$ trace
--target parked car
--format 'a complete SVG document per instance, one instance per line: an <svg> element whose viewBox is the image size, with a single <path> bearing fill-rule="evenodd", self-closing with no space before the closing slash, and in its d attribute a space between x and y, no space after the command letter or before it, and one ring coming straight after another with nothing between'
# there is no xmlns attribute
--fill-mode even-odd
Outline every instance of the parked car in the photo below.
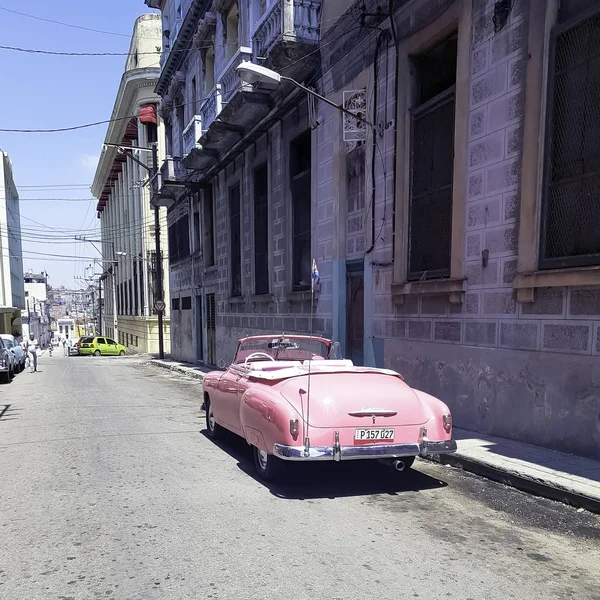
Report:
<svg viewBox="0 0 600 600"><path fill-rule="evenodd" d="M82 355L93 355L97 356L104 355L117 355L122 356L126 354L126 347L109 338L101 337L93 337L89 336L80 339L78 346L79 354Z"/></svg>
<svg viewBox="0 0 600 600"><path fill-rule="evenodd" d="M18 343L13 335L9 334L0 334L0 337L3 341L5 346L10 350L14 357L14 373L20 373L25 369L26 359L27 358L23 349L19 343Z"/></svg>
<svg viewBox="0 0 600 600"><path fill-rule="evenodd" d="M81 337L72 340L72 344L69 348L69 356L78 355L79 353L79 345L78 345L81 339L84 339Z"/></svg>
<svg viewBox="0 0 600 600"><path fill-rule="evenodd" d="M9 383L14 376L14 355L5 344L4 340L0 337L0 380L4 383Z"/></svg>
<svg viewBox="0 0 600 600"><path fill-rule="evenodd" d="M391 370L356 366L349 360L337 359L339 346L324 338L303 336L264 336L240 338L232 364L224 371L208 372L203 381L207 434L214 439L220 437L225 429L243 437L253 448L255 467L260 477L266 480L276 478L286 461L333 461L363 459L381 459L398 471L411 467L416 457L456 452L456 442L452 440L452 419L448 407L440 400L409 386L400 374Z"/></svg>

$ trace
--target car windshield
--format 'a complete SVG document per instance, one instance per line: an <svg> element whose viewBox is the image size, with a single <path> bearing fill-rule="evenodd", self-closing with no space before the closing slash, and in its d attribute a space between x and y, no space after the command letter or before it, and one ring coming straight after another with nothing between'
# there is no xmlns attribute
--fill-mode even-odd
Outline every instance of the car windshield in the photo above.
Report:
<svg viewBox="0 0 600 600"><path fill-rule="evenodd" d="M13 343L11 340L3 338L4 345L5 347L10 349L11 348L15 345Z"/></svg>
<svg viewBox="0 0 600 600"><path fill-rule="evenodd" d="M239 364L244 362L249 358L251 362L264 360L291 361L300 361L310 359L325 359L329 357L330 343L319 339L315 339L287 336L286 337L256 338L246 340L239 345L234 363Z"/></svg>

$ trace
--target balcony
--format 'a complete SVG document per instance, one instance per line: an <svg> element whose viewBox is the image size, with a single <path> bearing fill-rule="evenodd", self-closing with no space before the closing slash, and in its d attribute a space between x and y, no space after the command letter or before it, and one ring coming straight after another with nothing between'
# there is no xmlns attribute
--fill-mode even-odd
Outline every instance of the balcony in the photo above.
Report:
<svg viewBox="0 0 600 600"><path fill-rule="evenodd" d="M240 63L252 59L252 49L243 47L238 49L221 72L218 83L204 102L200 110L202 122L203 132L200 142L206 160L210 160L210 153L215 153L223 152L249 128L269 112L273 101L267 92L255 90L253 86L243 83L237 72L237 68Z"/></svg>
<svg viewBox="0 0 600 600"><path fill-rule="evenodd" d="M186 190L185 180L186 176L186 169L181 165L180 161L167 157L160 167L158 175L152 183L152 204L155 206L164 206L168 207L178 199Z"/></svg>
<svg viewBox="0 0 600 600"><path fill-rule="evenodd" d="M203 148L200 142L203 132L202 126L205 118L209 120L209 124L214 121L220 109L220 85L218 89L214 88L209 96L202 105L200 111L201 115L195 115L183 132L182 136L183 140L183 151L184 155L181 161L182 166L188 169L200 170L210 166L218 157L218 153L212 150Z"/></svg>
<svg viewBox="0 0 600 600"><path fill-rule="evenodd" d="M258 23L252 38L254 55L259 58L264 66L278 70L291 66L314 50L319 41L320 31L319 26L322 0L275 0L274 4L267 11ZM318 65L317 56L313 59L300 62L294 72L288 69L286 75L293 77L305 77Z"/></svg>
<svg viewBox="0 0 600 600"><path fill-rule="evenodd" d="M207 130L221 111L221 85L217 84L210 92L202 104L200 109L201 117L201 121L204 127L204 131Z"/></svg>
<svg viewBox="0 0 600 600"><path fill-rule="evenodd" d="M184 156L189 154L196 146L202 134L202 120L200 115L194 115L182 134L183 144L183 152Z"/></svg>

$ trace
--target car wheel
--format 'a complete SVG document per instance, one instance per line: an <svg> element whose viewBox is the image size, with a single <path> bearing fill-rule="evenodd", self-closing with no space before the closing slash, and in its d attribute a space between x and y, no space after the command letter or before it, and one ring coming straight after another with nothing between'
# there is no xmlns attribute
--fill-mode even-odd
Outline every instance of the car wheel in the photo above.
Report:
<svg viewBox="0 0 600 600"><path fill-rule="evenodd" d="M100 350L96 350L94 353L94 356L101 356L101 352Z"/></svg>
<svg viewBox="0 0 600 600"><path fill-rule="evenodd" d="M125 351L121 350L119 353L119 356L123 356L125 355Z"/></svg>
<svg viewBox="0 0 600 600"><path fill-rule="evenodd" d="M208 436L212 439L221 439L223 436L224 430L215 420L212 410L212 406L210 400L205 400L206 423Z"/></svg>
<svg viewBox="0 0 600 600"><path fill-rule="evenodd" d="M283 461L277 457L253 446L254 461L256 470L260 478L266 481L273 481L279 478L283 469Z"/></svg>

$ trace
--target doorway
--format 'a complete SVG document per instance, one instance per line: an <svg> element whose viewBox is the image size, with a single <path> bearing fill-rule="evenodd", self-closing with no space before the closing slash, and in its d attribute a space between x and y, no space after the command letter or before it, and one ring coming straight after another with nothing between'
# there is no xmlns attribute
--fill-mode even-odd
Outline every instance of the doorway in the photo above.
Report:
<svg viewBox="0 0 600 600"><path fill-rule="evenodd" d="M195 315L196 343L196 360L201 362L203 359L203 341L202 318L202 296L198 295L199 296L195 296Z"/></svg>
<svg viewBox="0 0 600 600"><path fill-rule="evenodd" d="M364 273L361 271L352 272L350 263L347 268L347 299L346 306L347 353L347 358L351 359L356 365L364 365ZM362 268L362 260L360 265Z"/></svg>
<svg viewBox="0 0 600 600"><path fill-rule="evenodd" d="M216 309L215 294L206 294L206 319L207 341L207 362L212 365L216 365Z"/></svg>

